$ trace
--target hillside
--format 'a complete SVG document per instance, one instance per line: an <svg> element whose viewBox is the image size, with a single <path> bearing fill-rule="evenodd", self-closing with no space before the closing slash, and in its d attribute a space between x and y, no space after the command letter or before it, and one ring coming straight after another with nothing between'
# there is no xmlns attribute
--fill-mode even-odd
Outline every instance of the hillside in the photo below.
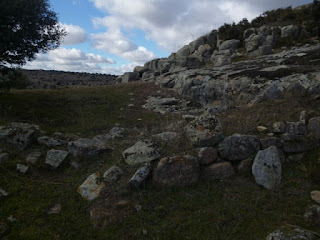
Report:
<svg viewBox="0 0 320 240"><path fill-rule="evenodd" d="M310 5L271 11L250 22L243 21L238 24L225 25L195 40L167 58L155 59L116 79L117 84L49 89L14 90L0 94L0 238L10 239L182 239L251 240L264 239L269 240L320 239L320 68L320 52L318 6L316 1ZM78 75L54 72L55 76L47 73L31 71L35 79L48 78L49 83L55 78L63 84L70 75L76 79Z"/></svg>

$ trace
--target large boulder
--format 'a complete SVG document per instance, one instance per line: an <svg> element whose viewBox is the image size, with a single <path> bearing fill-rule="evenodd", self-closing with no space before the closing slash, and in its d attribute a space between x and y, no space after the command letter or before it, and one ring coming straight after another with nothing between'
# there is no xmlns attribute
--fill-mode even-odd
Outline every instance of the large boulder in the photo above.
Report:
<svg viewBox="0 0 320 240"><path fill-rule="evenodd" d="M219 47L219 51L228 50L234 50L238 48L240 44L240 40L232 39L230 40L224 41Z"/></svg>
<svg viewBox="0 0 320 240"><path fill-rule="evenodd" d="M147 163L160 158L160 154L158 150L153 143L146 140L144 141L139 141L135 144L121 153L125 161L128 165L139 165L145 163Z"/></svg>
<svg viewBox="0 0 320 240"><path fill-rule="evenodd" d="M139 80L140 75L139 74L138 72L127 72L123 74L122 78L121 82L122 80L122 83L126 83Z"/></svg>
<svg viewBox="0 0 320 240"><path fill-rule="evenodd" d="M206 44L206 37L204 36L201 37L195 40L189 44L190 51L190 55L191 54L196 50L202 45Z"/></svg>
<svg viewBox="0 0 320 240"><path fill-rule="evenodd" d="M169 72L171 65L171 61L166 58L161 58L158 62L158 68L156 68L160 71L159 72L163 74L164 73L165 73Z"/></svg>
<svg viewBox="0 0 320 240"><path fill-rule="evenodd" d="M198 182L200 172L199 163L197 159L191 156L185 155L186 156L167 157L160 160L157 166L154 170L153 176L153 180L157 183L162 185L173 186L186 186L194 184Z"/></svg>
<svg viewBox="0 0 320 240"><path fill-rule="evenodd" d="M69 142L68 146L69 150L69 153L76 157L77 156L93 156L111 150L109 146L108 148L105 143L99 140L95 139L83 138L81 138L75 141Z"/></svg>
<svg viewBox="0 0 320 240"><path fill-rule="evenodd" d="M185 56L185 57L190 55L190 52L189 45L185 45L185 46L181 48L181 49L177 51L176 56Z"/></svg>
<svg viewBox="0 0 320 240"><path fill-rule="evenodd" d="M220 67L222 66L231 64L232 61L231 56L231 51L229 50L225 50L221 51L214 51L212 55L211 56L210 60L214 65L216 67Z"/></svg>
<svg viewBox="0 0 320 240"><path fill-rule="evenodd" d="M221 125L220 121L216 116L208 114L205 114L192 121L186 126L185 131L188 138L191 143L194 147L203 147L212 146L218 144L223 138L222 128Z"/></svg>
<svg viewBox="0 0 320 240"><path fill-rule="evenodd" d="M257 154L254 160L252 167L252 173L255 178L256 182L267 189L275 189L280 185L282 176L282 169L281 162L278 150L275 146L272 146L264 150L260 150Z"/></svg>
<svg viewBox="0 0 320 240"><path fill-rule="evenodd" d="M4 126L0 127L0 142L5 142L11 144L12 144L19 149L22 150L26 148L36 141L40 133L40 129L38 125L35 125L27 123L22 123L12 122L10 126Z"/></svg>
<svg viewBox="0 0 320 240"><path fill-rule="evenodd" d="M65 160L69 153L67 151L59 150L55 150L53 149L49 151L48 150L45 162L48 165L54 168L55 169L59 167L64 160Z"/></svg>
<svg viewBox="0 0 320 240"><path fill-rule="evenodd" d="M260 148L260 142L259 140L256 136L246 135L235 134L226 138L219 144L218 151L222 158L230 161L234 161L243 160L249 158L257 152Z"/></svg>

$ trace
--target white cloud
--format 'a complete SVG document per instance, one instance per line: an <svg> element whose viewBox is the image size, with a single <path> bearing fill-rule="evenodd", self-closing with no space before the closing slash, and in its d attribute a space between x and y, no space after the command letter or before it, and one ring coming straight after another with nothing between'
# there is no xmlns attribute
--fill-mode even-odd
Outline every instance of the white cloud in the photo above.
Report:
<svg viewBox="0 0 320 240"><path fill-rule="evenodd" d="M301 4L311 2L311 0L246 0L168 0L134 0L90 0L97 8L106 13L107 16L103 18L95 18L93 21L96 27L103 26L107 28L107 32L92 36L96 41L94 46L109 51L110 46L102 47L98 38L109 34L113 35L112 39L121 43L124 40L127 45L131 41L120 32L123 30L132 30L139 29L145 32L147 38L154 40L160 46L169 51L174 51L198 37L220 26L224 23L238 22L245 17L250 20L266 10L275 8ZM106 38L111 45L111 38ZM119 35L114 35L115 31Z"/></svg>
<svg viewBox="0 0 320 240"><path fill-rule="evenodd" d="M74 48L70 49L63 48L59 48L49 52L45 54L38 54L35 60L27 63L23 68L30 69L58 70L67 71L83 72L100 73L107 73L104 69L110 69L106 66L115 63L115 61L109 58L105 58L100 55L96 55L92 53L85 53L79 50Z"/></svg>
<svg viewBox="0 0 320 240"><path fill-rule="evenodd" d="M83 30L80 26L69 24L61 24L62 28L66 29L67 35L63 38L62 45L73 45L85 42L88 40L87 35L84 29Z"/></svg>

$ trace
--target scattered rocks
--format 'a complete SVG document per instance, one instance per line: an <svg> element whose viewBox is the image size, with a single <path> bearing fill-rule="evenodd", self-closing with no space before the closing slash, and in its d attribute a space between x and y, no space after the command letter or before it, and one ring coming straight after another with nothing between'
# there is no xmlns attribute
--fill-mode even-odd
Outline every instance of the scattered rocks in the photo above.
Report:
<svg viewBox="0 0 320 240"><path fill-rule="evenodd" d="M203 174L203 178L209 180L219 179L220 180L224 179L229 178L235 175L235 171L230 162L219 162L221 163L216 163L211 165L204 168Z"/></svg>
<svg viewBox="0 0 320 240"><path fill-rule="evenodd" d="M213 146L219 143L223 138L222 129L220 121L216 116L208 114L205 114L192 121L186 126L185 131L188 138L191 143L194 147L202 147Z"/></svg>
<svg viewBox="0 0 320 240"><path fill-rule="evenodd" d="M120 168L116 166L113 166L107 170L103 175L103 177L104 181L110 183L114 183L120 179L123 174L123 172Z"/></svg>
<svg viewBox="0 0 320 240"><path fill-rule="evenodd" d="M19 171L21 173L26 174L28 172L29 168L30 167L22 164L17 164L17 171Z"/></svg>
<svg viewBox="0 0 320 240"><path fill-rule="evenodd" d="M69 153L67 151L59 150L55 150L53 149L49 151L48 150L45 162L48 165L54 168L55 169L59 167L64 160L65 160Z"/></svg>
<svg viewBox="0 0 320 240"><path fill-rule="evenodd" d="M108 147L107 147L105 143L96 139L82 138L81 138L75 141L69 142L68 146L69 150L69 153L76 157L79 156L92 156L97 155L104 152L112 150Z"/></svg>
<svg viewBox="0 0 320 240"><path fill-rule="evenodd" d="M26 162L31 164L34 165L36 164L43 155L44 154L40 151L42 150L36 150L32 152L27 156L26 161Z"/></svg>
<svg viewBox="0 0 320 240"><path fill-rule="evenodd" d="M101 191L104 187L105 185L101 178L101 174L99 173L95 173L93 174L92 174L78 187L77 192L81 194L81 196L87 200L93 200L99 196Z"/></svg>
<svg viewBox="0 0 320 240"><path fill-rule="evenodd" d="M319 190L315 190L310 193L311 195L312 201L313 199L316 203L320 204L320 191Z"/></svg>
<svg viewBox="0 0 320 240"><path fill-rule="evenodd" d="M216 148L210 147L202 147L204 148L200 148L198 152L199 161L200 165L208 165L217 161L218 159L218 150Z"/></svg>
<svg viewBox="0 0 320 240"><path fill-rule="evenodd" d="M151 172L150 166L146 165L137 170L133 176L129 181L129 184L137 188L147 179Z"/></svg>
<svg viewBox="0 0 320 240"><path fill-rule="evenodd" d="M4 164L8 162L9 156L7 153L0 153L0 164Z"/></svg>
<svg viewBox="0 0 320 240"><path fill-rule="evenodd" d="M34 142L35 142L40 132L40 129L38 125L34 125L27 123L22 123L12 122L10 126L4 127L0 127L0 141L1 141L12 144L19 149L22 150L26 148L32 144Z"/></svg>
<svg viewBox="0 0 320 240"><path fill-rule="evenodd" d="M286 225L275 231L271 233L267 236L266 240L300 240L298 239L305 240L315 240L320 239L320 235L318 235L318 234L299 227L297 226L290 225Z"/></svg>
<svg viewBox="0 0 320 240"><path fill-rule="evenodd" d="M272 146L264 150L260 150L257 154L254 160L252 167L252 173L255 178L255 181L260 185L266 188L267 189L275 189L280 185L282 176L282 169L281 162L278 150L275 146Z"/></svg>
<svg viewBox="0 0 320 240"><path fill-rule="evenodd" d="M318 205L313 205L308 209L304 215L304 220L309 223L315 226L316 226L320 227L320 206Z"/></svg>
<svg viewBox="0 0 320 240"><path fill-rule="evenodd" d="M153 181L157 183L162 185L173 186L185 186L194 184L198 182L199 178L200 171L199 167L199 163L197 159L188 155L184 155L186 156L167 157L160 160L157 166L154 170L153 177Z"/></svg>
<svg viewBox="0 0 320 240"><path fill-rule="evenodd" d="M259 139L255 136L247 135L234 134L234 135L228 137L223 140L219 145L218 151L222 158L230 161L234 161L241 160L249 158L257 152L260 148L260 143Z"/></svg>
<svg viewBox="0 0 320 240"><path fill-rule="evenodd" d="M144 141L139 141L134 145L124 151L123 151L122 155L126 163L130 165L137 165L150 162L154 160L156 160L160 158L160 154L158 150L153 143L146 140Z"/></svg>
<svg viewBox="0 0 320 240"><path fill-rule="evenodd" d="M0 188L0 199L1 199L8 196L9 195L8 192L7 192L4 190Z"/></svg>

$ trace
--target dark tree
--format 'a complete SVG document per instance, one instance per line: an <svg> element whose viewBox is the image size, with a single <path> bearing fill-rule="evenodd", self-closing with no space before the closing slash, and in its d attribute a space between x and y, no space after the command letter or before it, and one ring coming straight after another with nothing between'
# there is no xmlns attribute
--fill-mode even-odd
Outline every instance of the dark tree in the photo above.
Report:
<svg viewBox="0 0 320 240"><path fill-rule="evenodd" d="M57 48L60 44L60 40L65 34L65 32L58 23L58 19L56 13L50 9L50 5L48 0L0 0L0 65L9 64L25 64L27 60L31 60L35 58L35 54L39 52L45 52Z"/></svg>

